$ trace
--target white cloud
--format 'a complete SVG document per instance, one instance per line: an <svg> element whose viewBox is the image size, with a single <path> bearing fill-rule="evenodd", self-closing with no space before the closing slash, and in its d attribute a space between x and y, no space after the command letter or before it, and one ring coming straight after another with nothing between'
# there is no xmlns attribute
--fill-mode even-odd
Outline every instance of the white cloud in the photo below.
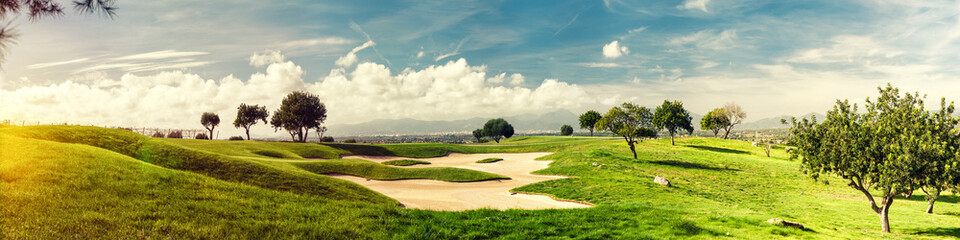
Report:
<svg viewBox="0 0 960 240"><path fill-rule="evenodd" d="M265 71L253 74L244 81L231 75L216 80L203 78L196 74L179 71L165 72L150 75L124 74L118 79L112 79L103 74L87 74L80 78L53 85L24 87L0 91L0 119L13 119L57 123L86 124L100 126L147 127L199 129L199 115L203 112L216 112L225 122L219 128L221 139L242 133L228 124L235 116L236 108L240 103L264 105L271 110L278 108L282 98L291 91L304 90L318 94L329 110L328 124L354 123L377 119L411 118L427 120L450 120L476 117L503 116L568 109L578 111L597 102L579 86L554 79L546 79L537 86L530 88L520 87L525 81L524 75L502 73L488 78L485 66L470 66L463 58L443 65L434 65L418 70L407 69L395 75L384 65L367 62L358 64L351 72L341 68L334 69L319 81L308 83L304 81L305 72L297 65L289 61L269 64ZM253 130L256 136L275 136L274 130L259 124Z"/></svg>
<svg viewBox="0 0 960 240"><path fill-rule="evenodd" d="M691 47L703 50L722 50L734 47L739 46L736 41L737 37L737 30L733 29L728 29L718 33L714 30L703 30L696 33L671 39L667 44L684 47Z"/></svg>
<svg viewBox="0 0 960 240"><path fill-rule="evenodd" d="M327 37L323 38L318 38L298 40L286 42L278 45L282 48L296 48L311 47L321 45L340 45L353 43L354 41L347 39L339 37Z"/></svg>
<svg viewBox="0 0 960 240"><path fill-rule="evenodd" d="M903 52L890 49L880 42L871 37L863 36L844 35L834 37L829 41L831 45L826 47L807 49L798 51L786 59L787 62L804 63L837 63L864 62L872 60L879 60L892 58L903 54Z"/></svg>
<svg viewBox="0 0 960 240"><path fill-rule="evenodd" d="M580 13L578 13L567 23L558 29L553 35L554 37L556 36L566 28L573 24L577 19L579 17Z"/></svg>
<svg viewBox="0 0 960 240"><path fill-rule="evenodd" d="M709 0L687 0L681 5L677 6L678 9L696 9L709 13L709 12L706 5L711 1Z"/></svg>
<svg viewBox="0 0 960 240"><path fill-rule="evenodd" d="M619 41L614 40L610 43L603 46L603 53L604 57L611 58L617 58L623 55L625 55L629 54L629 49L625 46L620 46Z"/></svg>
<svg viewBox="0 0 960 240"><path fill-rule="evenodd" d="M37 69L51 67L63 65L79 63L84 62L89 60L91 58L77 58L79 59L75 59L62 61L55 62L41 63L29 65L26 67L29 69Z"/></svg>
<svg viewBox="0 0 960 240"><path fill-rule="evenodd" d="M425 53L423 52L425 51L419 51L416 56L417 59L418 57L418 59L423 57Z"/></svg>
<svg viewBox="0 0 960 240"><path fill-rule="evenodd" d="M285 56L279 51L275 50L265 50L262 52L257 52L251 55L249 59L250 63L248 63L252 66L260 67L275 63L282 62L285 60Z"/></svg>
<svg viewBox="0 0 960 240"><path fill-rule="evenodd" d="M358 61L357 52L366 48L371 47L377 45L372 41L368 41L360 46L356 47L344 56L340 57L335 63L341 67L348 67L354 65Z"/></svg>
<svg viewBox="0 0 960 240"><path fill-rule="evenodd" d="M151 60L171 58L185 57L210 54L207 52L181 52L173 50L164 50L162 51L158 51L139 54L130 55L121 57L114 58L113 60Z"/></svg>

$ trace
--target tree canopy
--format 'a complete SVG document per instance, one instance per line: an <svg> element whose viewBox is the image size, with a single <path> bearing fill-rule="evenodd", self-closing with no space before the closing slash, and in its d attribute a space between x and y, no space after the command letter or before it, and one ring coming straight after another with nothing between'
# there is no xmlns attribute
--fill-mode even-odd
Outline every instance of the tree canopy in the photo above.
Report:
<svg viewBox="0 0 960 240"><path fill-rule="evenodd" d="M499 143L500 140L504 138L508 138L514 135L514 127L505 120L501 118L492 119L485 123L480 133L485 137L492 138L495 142Z"/></svg>
<svg viewBox="0 0 960 240"><path fill-rule="evenodd" d="M652 114L648 108L629 103L624 103L620 106L616 106L612 108L595 124L595 128L602 131L609 131L624 138L633 154L634 159L637 159L635 144L638 139L646 137L656 137L656 132L651 129Z"/></svg>
<svg viewBox="0 0 960 240"><path fill-rule="evenodd" d="M727 116L725 111L721 108L717 108L707 113L701 120L700 124L701 130L707 130L712 131L715 135L717 138L719 131L729 125L729 119Z"/></svg>
<svg viewBox="0 0 960 240"><path fill-rule="evenodd" d="M290 134L294 141L301 142L305 142L311 129L315 129L321 126L326 118L326 108L317 95L312 94L300 91L294 91L286 96L283 100L280 109L276 110L273 115L270 122L273 127L277 130L284 129Z"/></svg>
<svg viewBox="0 0 960 240"><path fill-rule="evenodd" d="M219 125L220 121L220 119L218 115L214 113L208 112L204 112L201 117L201 124L210 132L209 139L213 139L213 132L215 128Z"/></svg>
<svg viewBox="0 0 960 240"><path fill-rule="evenodd" d="M569 136L573 134L573 130L572 126L568 125L562 125L560 131L561 129L561 135L564 136Z"/></svg>
<svg viewBox="0 0 960 240"><path fill-rule="evenodd" d="M247 105L242 102L238 109L237 115L233 125L237 128L244 128L245 130L247 140L250 140L250 127L254 125L259 121L261 121L265 124L267 124L267 120L266 120L269 115L269 113L265 106L253 105Z"/></svg>
<svg viewBox="0 0 960 240"><path fill-rule="evenodd" d="M589 130L591 136L593 136L593 131L594 133L596 123L603 117L601 115L598 111L590 110L579 116L579 120L580 128Z"/></svg>
<svg viewBox="0 0 960 240"><path fill-rule="evenodd" d="M889 85L885 88L878 88L880 96L873 100L867 99L865 113L858 112L856 104L852 105L846 100L838 101L822 123L817 123L815 118L798 120L794 118L792 122L790 145L797 147L789 152L792 159L801 159L801 170L816 180L823 174L837 175L847 181L847 185L861 192L871 204L871 208L880 216L882 232L890 232L888 213L896 195L910 196L917 188L932 183L925 180L939 175L927 176L926 169L938 163L946 162L956 167L956 145L955 136L951 136L955 120L950 116L953 110L952 103L948 107L943 100L941 114L931 114L925 110L922 97L917 93L900 95L899 90Z"/></svg>
<svg viewBox="0 0 960 240"><path fill-rule="evenodd" d="M726 115L727 121L725 126L723 126L725 133L723 139L727 139L734 126L741 123L747 117L746 112L744 112L740 106L736 104L731 102L732 103L728 103L722 107Z"/></svg>
<svg viewBox="0 0 960 240"><path fill-rule="evenodd" d="M682 102L676 100L672 101L665 100L662 105L658 106L655 111L653 118L653 125L659 130L666 129L669 133L671 137L671 144L675 146L674 137L677 132L681 130L691 133L694 129L692 125L692 118L689 112L683 108Z"/></svg>
<svg viewBox="0 0 960 240"><path fill-rule="evenodd" d="M479 143L483 137L483 133L482 129L475 129L472 133L473 137L476 138L477 142Z"/></svg>

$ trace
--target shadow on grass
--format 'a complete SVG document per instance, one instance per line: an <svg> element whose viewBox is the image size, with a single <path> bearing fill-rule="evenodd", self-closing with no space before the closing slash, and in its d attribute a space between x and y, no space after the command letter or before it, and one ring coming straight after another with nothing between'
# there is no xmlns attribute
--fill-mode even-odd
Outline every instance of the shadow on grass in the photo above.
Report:
<svg viewBox="0 0 960 240"><path fill-rule="evenodd" d="M740 150L736 150L723 148L711 147L707 146L691 145L687 145L687 147L695 148L699 150L703 150L716 152L721 153L744 154L748 154L750 152Z"/></svg>
<svg viewBox="0 0 960 240"><path fill-rule="evenodd" d="M718 171L728 170L731 171L740 171L739 169L735 169L723 167L718 167L697 163L679 161L671 160L662 160L660 161L650 161L650 163L662 165L666 165L684 168L693 169L698 169Z"/></svg>
<svg viewBox="0 0 960 240"><path fill-rule="evenodd" d="M941 214L946 215L957 217L960 217L960 212L945 212Z"/></svg>
<svg viewBox="0 0 960 240"><path fill-rule="evenodd" d="M960 227L937 227L935 228L922 229L918 229L914 234L923 235L938 236L947 237L947 236L951 237L960 238Z"/></svg>
<svg viewBox="0 0 960 240"><path fill-rule="evenodd" d="M955 195L951 194L952 195L940 195L937 199L935 205L936 209L936 204L945 203L949 204L952 203L956 203L960 202L960 196ZM901 196L896 196L895 199L903 199L913 201L918 201L927 202L926 197L921 190L918 194L914 194L909 198L905 198Z"/></svg>
<svg viewBox="0 0 960 240"><path fill-rule="evenodd" d="M323 145L339 149L345 150L351 152L351 154L356 155L384 156L395 156L395 153L383 147L379 146L370 145L352 144L344 144L324 143Z"/></svg>

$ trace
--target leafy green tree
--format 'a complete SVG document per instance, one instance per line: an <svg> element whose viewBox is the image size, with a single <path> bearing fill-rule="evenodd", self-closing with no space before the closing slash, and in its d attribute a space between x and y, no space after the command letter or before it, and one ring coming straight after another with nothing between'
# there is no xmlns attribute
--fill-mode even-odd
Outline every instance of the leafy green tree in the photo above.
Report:
<svg viewBox="0 0 960 240"><path fill-rule="evenodd" d="M595 125L596 129L602 131L609 131L615 134L622 136L627 143L633 155L634 159L637 159L635 145L638 139L646 137L656 137L656 132L652 130L651 120L653 115L648 108L629 103L624 103L620 106L616 106L610 109Z"/></svg>
<svg viewBox="0 0 960 240"><path fill-rule="evenodd" d="M725 126L723 126L725 133L723 139L727 139L729 134L732 130L734 126L741 123L747 117L746 112L744 112L740 106L736 104L731 102L732 103L728 103L722 107L727 117L727 121Z"/></svg>
<svg viewBox="0 0 960 240"><path fill-rule="evenodd" d="M671 144L675 145L674 139L675 133L681 130L686 131L691 134L694 129L692 125L692 118L687 110L683 108L682 102L675 100L672 102L665 100L662 105L657 107L653 117L653 125L659 130L666 129L669 133L671 137Z"/></svg>
<svg viewBox="0 0 960 240"><path fill-rule="evenodd" d="M201 124L210 132L209 139L213 139L213 132L215 128L219 125L220 121L220 119L218 115L214 113L208 112L204 112L201 117Z"/></svg>
<svg viewBox="0 0 960 240"><path fill-rule="evenodd" d="M588 129L590 133L592 137L594 132L596 123L602 118L601 114L593 110L591 110L579 116L580 129Z"/></svg>
<svg viewBox="0 0 960 240"><path fill-rule="evenodd" d="M483 133L482 129L477 129L472 132L473 137L476 138L478 143L480 143L482 138L483 138Z"/></svg>
<svg viewBox="0 0 960 240"><path fill-rule="evenodd" d="M267 117L270 115L265 106L253 105L247 105L242 102L238 109L237 115L233 125L237 128L244 128L245 130L247 140L250 140L250 127L256 124L258 120L264 122L262 123L267 124Z"/></svg>
<svg viewBox="0 0 960 240"><path fill-rule="evenodd" d="M561 128L561 135L564 136L569 136L573 134L573 129L571 126L567 125L562 125Z"/></svg>
<svg viewBox="0 0 960 240"><path fill-rule="evenodd" d="M925 193L928 204L926 212L932 215L934 204L944 190L960 185L960 159L958 159L958 150L960 150L960 137L957 132L955 127L958 123L958 119L953 117L954 107L952 103L948 105L945 99L941 98L941 110L933 115L928 119L927 124L922 132L923 138L928 139L927 144L935 144L932 148L929 147L925 150L930 150L926 156L927 160L922 169L921 190Z"/></svg>
<svg viewBox="0 0 960 240"><path fill-rule="evenodd" d="M511 137L514 133L514 127L505 120L501 118L496 119L492 119L485 123L482 129L481 134L482 136L492 138L495 142L499 143L500 139L507 138Z"/></svg>
<svg viewBox="0 0 960 240"><path fill-rule="evenodd" d="M275 129L284 129L290 134L294 141L301 142L305 142L311 129L315 129L321 126L327 117L325 105L321 102L318 96L310 93L299 91L294 91L286 96L283 100L280 109L276 110L273 115L270 122Z"/></svg>
<svg viewBox="0 0 960 240"><path fill-rule="evenodd" d="M896 195L909 197L915 189L924 184L925 174L924 169L939 158L957 154L953 143L945 142L937 136L943 136L941 131L950 131L951 128L939 128L931 124L931 114L924 110L923 100L918 93L900 96L899 90L889 85L885 88L878 88L880 95L874 102L867 98L865 113L858 113L856 104L852 105L846 100L842 101L838 100L823 122L818 124L815 118L798 120L794 117L790 131L793 135L789 143L797 148L790 151L791 159L801 159L801 170L816 180L822 174L834 174L848 181L847 185L863 193L871 204L871 208L879 215L883 232L890 232L888 213Z"/></svg>
<svg viewBox="0 0 960 240"><path fill-rule="evenodd" d="M716 108L710 112L705 115L701 120L700 125L702 130L707 130L712 131L717 138L720 130L729 125L729 119L725 112L722 108Z"/></svg>

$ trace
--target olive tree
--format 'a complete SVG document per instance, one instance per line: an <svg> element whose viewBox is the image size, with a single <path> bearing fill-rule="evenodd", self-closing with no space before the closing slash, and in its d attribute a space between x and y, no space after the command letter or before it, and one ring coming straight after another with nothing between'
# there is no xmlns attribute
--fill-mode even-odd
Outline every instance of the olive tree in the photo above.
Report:
<svg viewBox="0 0 960 240"><path fill-rule="evenodd" d="M727 121L723 128L725 132L723 139L727 139L729 134L732 130L734 126L741 123L747 117L746 112L744 112L740 106L736 104L731 102L732 103L728 103L722 107L727 118Z"/></svg>
<svg viewBox="0 0 960 240"><path fill-rule="evenodd" d="M596 129L602 131L609 131L624 138L630 149L633 154L634 159L637 159L635 145L638 139L646 137L656 137L656 132L652 130L651 120L653 115L648 108L629 103L624 103L620 106L616 106L610 109L595 125Z"/></svg>
<svg viewBox="0 0 960 240"><path fill-rule="evenodd" d="M482 129L477 129L472 132L472 136L476 139L478 143L481 142L482 137L483 139L483 134Z"/></svg>
<svg viewBox="0 0 960 240"><path fill-rule="evenodd" d="M899 90L889 85L885 88L878 88L881 95L872 101L868 98L865 105L867 110L863 113L857 112L857 105L851 105L848 100L838 101L822 123L817 123L815 118L798 120L793 117L791 131L793 137L789 143L797 148L790 151L791 159L801 159L801 170L815 179L824 174L836 175L848 181L847 185L859 191L867 198L873 211L879 215L883 233L890 231L888 215L895 196L900 195L907 197L911 196L914 190L925 183L924 168L937 158L955 155L955 143L945 142L941 138L943 129L938 129L931 122L931 114L925 110L922 98L917 94L900 95Z"/></svg>
<svg viewBox="0 0 960 240"><path fill-rule="evenodd" d="M567 125L562 125L560 131L561 129L561 135L564 136L569 136L573 134L573 129L571 126Z"/></svg>
<svg viewBox="0 0 960 240"><path fill-rule="evenodd" d="M499 144L500 139L509 138L514 135L514 127L505 120L501 118L496 119L492 119L485 123L481 131L481 135L492 139Z"/></svg>
<svg viewBox="0 0 960 240"><path fill-rule="evenodd" d="M602 118L601 114L593 110L591 110L579 116L580 129L588 129L590 133L592 137L595 129L596 122Z"/></svg>
<svg viewBox="0 0 960 240"><path fill-rule="evenodd" d="M721 108L717 108L707 113L701 120L700 124L701 130L707 130L712 131L717 138L720 130L729 125L729 119L726 114L725 110Z"/></svg>
<svg viewBox="0 0 960 240"><path fill-rule="evenodd" d="M283 100L280 109L276 110L273 115L270 122L273 127L277 130L284 129L290 134L294 141L301 142L305 142L311 129L315 129L321 126L326 118L326 108L317 95L312 94L300 91L294 91L286 96Z"/></svg>
<svg viewBox="0 0 960 240"><path fill-rule="evenodd" d="M208 112L204 112L201 117L201 124L210 132L209 137L209 139L213 139L213 132L215 128L219 125L220 121L220 119L218 115L214 113Z"/></svg>
<svg viewBox="0 0 960 240"><path fill-rule="evenodd" d="M676 100L672 101L665 100L662 105L657 107L654 113L652 124L659 130L665 129L669 132L671 139L671 144L675 146L674 137L676 133L681 130L691 133L694 129L692 125L692 118L687 110L683 108L682 102Z"/></svg>
<svg viewBox="0 0 960 240"><path fill-rule="evenodd" d="M267 117L270 115L265 106L253 105L247 105L242 102L238 109L237 115L233 125L237 128L244 128L245 130L247 140L250 140L250 127L254 126L258 121L262 121L265 124L267 124Z"/></svg>
<svg viewBox="0 0 960 240"><path fill-rule="evenodd" d="M930 117L923 131L923 138L930 138L936 146L929 150L934 150L926 155L927 160L923 166L922 171L921 185L920 189L925 193L928 204L926 212L932 215L934 204L939 197L942 191L955 187L960 185L960 160L958 160L958 154L960 139L955 128L958 122L957 118L953 117L954 107L952 103L948 105L943 97L941 100L941 110Z"/></svg>

